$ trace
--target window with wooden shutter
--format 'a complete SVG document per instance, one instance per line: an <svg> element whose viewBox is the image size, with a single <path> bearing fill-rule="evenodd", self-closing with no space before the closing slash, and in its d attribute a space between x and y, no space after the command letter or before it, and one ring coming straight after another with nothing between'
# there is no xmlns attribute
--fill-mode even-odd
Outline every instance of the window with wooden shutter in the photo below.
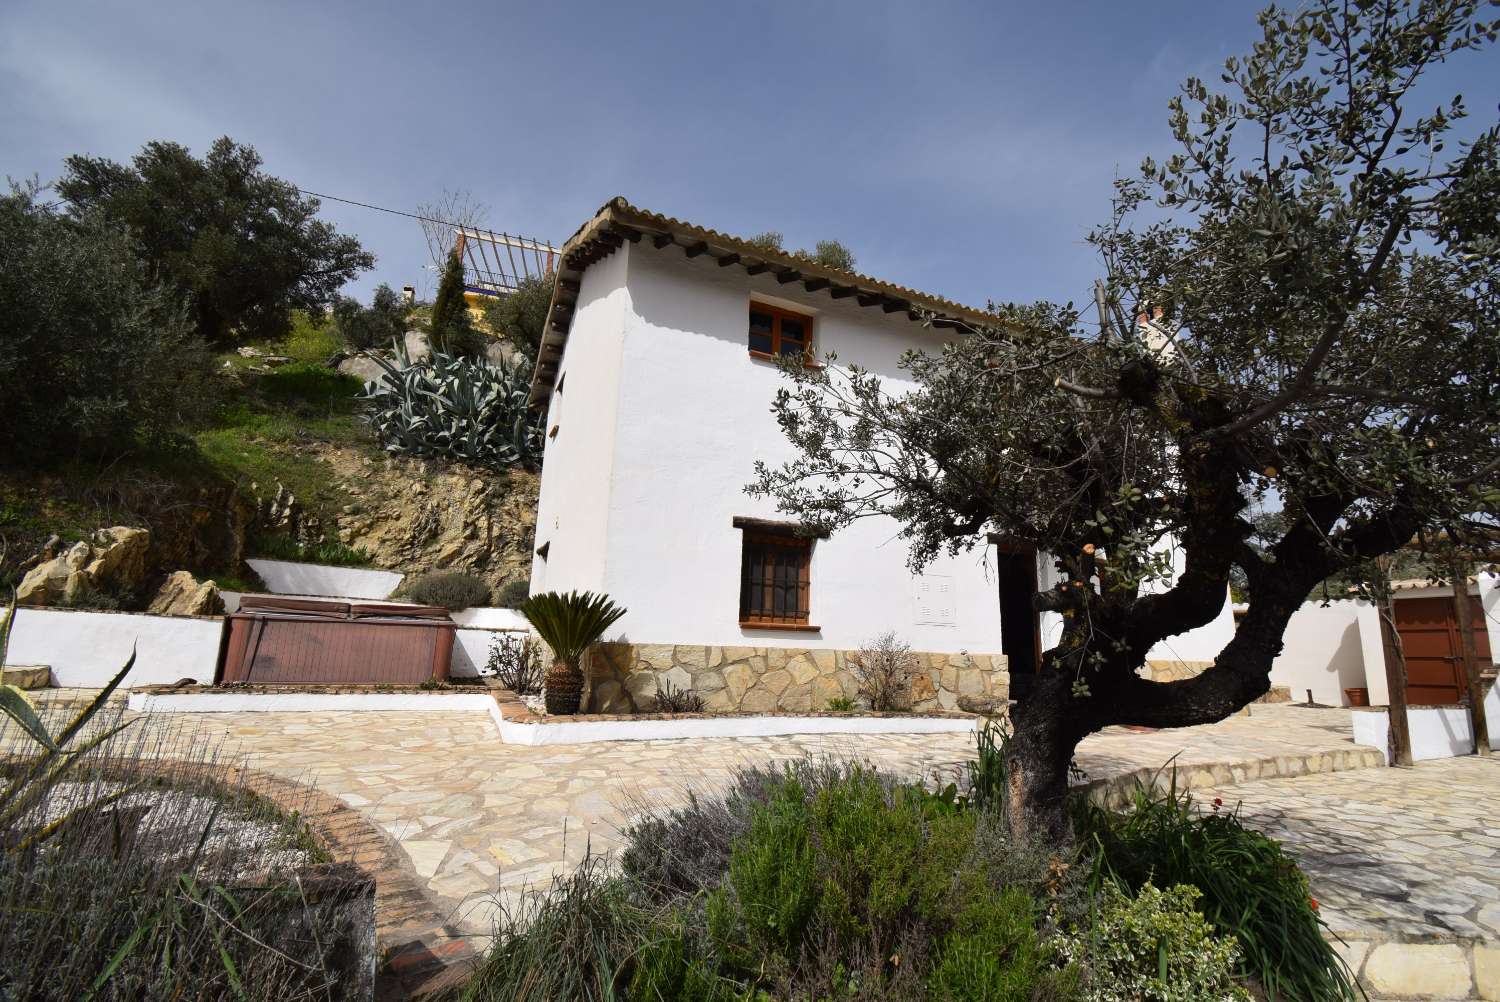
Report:
<svg viewBox="0 0 1500 1002"><path fill-rule="evenodd" d="M745 531L743 538L742 573L739 620L743 626L786 628L808 627L810 605L810 570L813 539L792 535Z"/></svg>

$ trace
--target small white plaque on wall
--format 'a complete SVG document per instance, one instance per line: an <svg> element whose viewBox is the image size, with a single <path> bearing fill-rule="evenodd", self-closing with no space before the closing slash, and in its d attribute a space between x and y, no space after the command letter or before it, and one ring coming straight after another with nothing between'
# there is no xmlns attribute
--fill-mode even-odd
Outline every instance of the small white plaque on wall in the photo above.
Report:
<svg viewBox="0 0 1500 1002"><path fill-rule="evenodd" d="M925 574L914 579L915 623L922 625L955 626L956 622L953 579L950 575L934 574Z"/></svg>

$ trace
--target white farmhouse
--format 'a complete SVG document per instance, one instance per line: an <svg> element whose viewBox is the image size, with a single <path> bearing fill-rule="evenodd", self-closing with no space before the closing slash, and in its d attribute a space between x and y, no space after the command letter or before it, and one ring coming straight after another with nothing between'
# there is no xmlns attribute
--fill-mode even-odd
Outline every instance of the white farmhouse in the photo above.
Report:
<svg viewBox="0 0 1500 1002"><path fill-rule="evenodd" d="M756 459L776 464L793 456L770 410L782 377L774 358L780 353L835 354L883 376L894 393L910 386L897 362L908 348L935 350L954 322L993 322L992 316L940 298L837 269L634 207L619 197L602 207L562 248L558 281L530 397L547 411L546 436L531 592L589 590L606 593L628 609L596 679L596 710L642 705L663 681L702 693L712 709L817 710L853 689L845 657L877 634L891 630L922 655L924 668L912 691L919 707L946 708L1007 692L1006 673L1035 672L1048 624L1031 609L1031 597L1051 573L1050 561L990 544L955 558L940 558L915 578L906 567L907 550L894 521L869 518L827 539L801 536L771 502L746 495ZM1227 602L1222 621L1179 639L1161 656L1190 661L1212 658L1233 630ZM918 309L938 314L934 328L917 323Z"/></svg>

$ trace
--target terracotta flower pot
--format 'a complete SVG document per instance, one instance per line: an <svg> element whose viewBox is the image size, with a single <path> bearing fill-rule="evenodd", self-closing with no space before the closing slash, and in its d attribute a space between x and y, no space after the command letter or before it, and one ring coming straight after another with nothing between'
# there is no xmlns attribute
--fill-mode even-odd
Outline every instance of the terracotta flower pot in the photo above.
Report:
<svg viewBox="0 0 1500 1002"><path fill-rule="evenodd" d="M1369 688L1361 687L1354 688L1345 688L1343 692L1350 706L1360 707L1369 706Z"/></svg>

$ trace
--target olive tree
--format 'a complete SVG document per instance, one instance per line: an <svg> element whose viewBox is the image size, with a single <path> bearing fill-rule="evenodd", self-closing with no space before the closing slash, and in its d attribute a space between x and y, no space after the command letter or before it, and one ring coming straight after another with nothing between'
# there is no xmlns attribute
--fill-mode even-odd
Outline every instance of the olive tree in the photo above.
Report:
<svg viewBox="0 0 1500 1002"><path fill-rule="evenodd" d="M834 531L863 516L891 516L902 524L914 570L939 553L969 550L994 533L1053 557L1057 582L1036 598L1064 624L1031 693L1014 708L1008 772L1012 823L1018 835L1066 838L1067 765L1080 739L1112 723L1171 728L1220 721L1264 693L1288 620L1319 580L1429 533L1493 522L1500 482L1500 185L1496 127L1467 129L1462 99L1418 106L1415 90L1437 63L1483 49L1497 34L1477 0L1312 1L1295 13L1269 8L1259 17L1263 36L1248 56L1226 62L1220 89L1190 78L1169 107L1177 151L1117 184L1113 217L1090 236L1105 269L1092 317L1069 305L997 306L993 326L958 331L940 350L908 353L902 363L911 388L896 393L859 366L788 367L774 410L798 457L781 467L759 466L751 489L818 529ZM1248 608L1212 665L1191 680L1157 683L1138 674L1153 646L1215 619L1237 568ZM1279 531L1252 544L1256 513L1280 508Z"/></svg>

